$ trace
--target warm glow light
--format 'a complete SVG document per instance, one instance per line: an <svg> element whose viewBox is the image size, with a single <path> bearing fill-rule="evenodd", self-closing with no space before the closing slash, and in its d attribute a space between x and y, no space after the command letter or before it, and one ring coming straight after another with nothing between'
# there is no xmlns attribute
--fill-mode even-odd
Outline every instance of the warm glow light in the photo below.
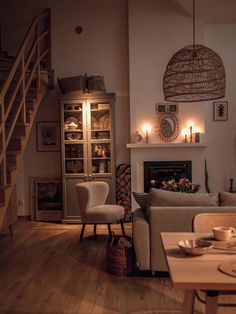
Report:
<svg viewBox="0 0 236 314"><path fill-rule="evenodd" d="M149 133L151 129L151 125L149 124L144 124L143 127L143 129L145 133L145 142L148 143L149 139Z"/></svg>
<svg viewBox="0 0 236 314"><path fill-rule="evenodd" d="M187 122L187 127L189 128L194 126L194 122L191 120Z"/></svg>
<svg viewBox="0 0 236 314"><path fill-rule="evenodd" d="M143 131L146 132L150 132L151 130L151 125L149 124L144 124L143 127Z"/></svg>
<svg viewBox="0 0 236 314"><path fill-rule="evenodd" d="M188 135L189 134L189 130L187 128L183 128L181 131L182 136Z"/></svg>
<svg viewBox="0 0 236 314"><path fill-rule="evenodd" d="M195 127L194 129L194 133L201 133L201 129L199 127Z"/></svg>

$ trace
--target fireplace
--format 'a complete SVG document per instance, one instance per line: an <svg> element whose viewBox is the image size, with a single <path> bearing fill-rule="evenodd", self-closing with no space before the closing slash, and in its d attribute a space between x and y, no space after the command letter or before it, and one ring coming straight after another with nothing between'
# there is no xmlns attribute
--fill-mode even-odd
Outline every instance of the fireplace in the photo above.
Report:
<svg viewBox="0 0 236 314"><path fill-rule="evenodd" d="M161 182L163 181L167 181L173 179L177 181L181 178L185 177L189 179L190 180L192 180L192 161L186 160L182 161L144 161L144 191L149 192L150 187L160 188L161 186Z"/></svg>

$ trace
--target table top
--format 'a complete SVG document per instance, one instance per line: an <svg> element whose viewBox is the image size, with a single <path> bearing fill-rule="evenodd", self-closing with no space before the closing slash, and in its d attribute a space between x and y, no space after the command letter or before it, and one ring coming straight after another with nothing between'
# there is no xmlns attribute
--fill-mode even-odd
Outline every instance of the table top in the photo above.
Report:
<svg viewBox="0 0 236 314"><path fill-rule="evenodd" d="M233 277L222 272L218 269L218 265L226 261L236 260L236 251L214 249L214 248L204 255L198 256L193 256L187 255L178 247L177 243L182 240L186 240L209 237L210 235L205 233L201 233L163 232L161 235L163 245L171 278L174 286L179 288L188 289L224 290L236 291L236 277Z"/></svg>

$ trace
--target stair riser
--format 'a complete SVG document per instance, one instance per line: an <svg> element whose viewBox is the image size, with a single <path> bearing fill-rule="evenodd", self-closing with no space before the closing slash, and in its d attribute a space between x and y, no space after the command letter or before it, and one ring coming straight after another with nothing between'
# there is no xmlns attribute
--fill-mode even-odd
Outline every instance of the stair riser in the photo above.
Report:
<svg viewBox="0 0 236 314"><path fill-rule="evenodd" d="M3 204L5 201L5 196L4 189L0 189L0 204Z"/></svg>
<svg viewBox="0 0 236 314"><path fill-rule="evenodd" d="M13 141L15 140L11 140L8 146L8 151L21 151L22 147L21 141L20 140L16 141L18 140Z"/></svg>
<svg viewBox="0 0 236 314"><path fill-rule="evenodd" d="M33 113L31 112L29 113L28 111L26 114L26 123L30 123L32 118ZM15 116L14 114L10 114L8 115L7 124L11 125L12 122ZM20 116L17 121L17 123L22 123L24 122L22 117Z"/></svg>
<svg viewBox="0 0 236 314"><path fill-rule="evenodd" d="M7 167L16 167L17 163L16 156L12 155L14 156L8 156L7 159Z"/></svg>
<svg viewBox="0 0 236 314"><path fill-rule="evenodd" d="M12 137L15 139L20 139L18 138L23 136L24 138L26 135L26 127L22 126L16 127L18 126L16 126L13 132Z"/></svg>

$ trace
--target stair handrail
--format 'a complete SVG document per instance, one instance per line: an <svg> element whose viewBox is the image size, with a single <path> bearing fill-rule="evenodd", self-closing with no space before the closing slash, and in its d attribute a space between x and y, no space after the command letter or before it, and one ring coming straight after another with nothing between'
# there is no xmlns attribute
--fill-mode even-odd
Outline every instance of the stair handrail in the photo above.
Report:
<svg viewBox="0 0 236 314"><path fill-rule="evenodd" d="M42 61L46 63L47 74L51 72L51 16L50 9L46 9L32 20L31 24L27 31L16 57L0 90L0 170L1 176L0 181L0 185L7 186L7 180L6 157L7 147L11 139L12 134L19 117L22 117L22 122L26 125L26 101L25 99L33 79L36 78L36 87L38 91L41 86L41 65ZM17 96L19 97L19 104L10 125L6 125L7 120L12 109ZM13 84L14 90L10 96L8 100L6 96ZM17 83L13 83L15 78L17 78Z"/></svg>

